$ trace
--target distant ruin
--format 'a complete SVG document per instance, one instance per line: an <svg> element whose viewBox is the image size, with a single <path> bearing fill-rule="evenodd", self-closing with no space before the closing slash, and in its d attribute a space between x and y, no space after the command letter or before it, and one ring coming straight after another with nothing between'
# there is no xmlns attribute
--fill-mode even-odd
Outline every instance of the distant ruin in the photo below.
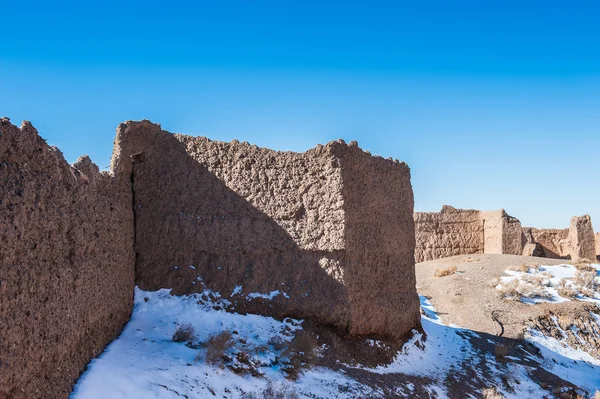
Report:
<svg viewBox="0 0 600 399"><path fill-rule="evenodd" d="M416 239L415 256L416 262L420 262L457 255L490 253L495 254L522 254L522 240L521 225L518 219L510 216L503 210L484 212L477 210L463 210L444 205L440 212L418 212L414 214Z"/></svg>
<svg viewBox="0 0 600 399"><path fill-rule="evenodd" d="M563 229L539 229L528 227L523 229L525 255L578 260L584 259L589 260L596 260L596 252L595 237L590 216L586 215L579 217L573 217L569 228Z"/></svg>
<svg viewBox="0 0 600 399"><path fill-rule="evenodd" d="M594 235L591 219L588 215L572 218L570 227L566 229L538 229L530 227L522 228L519 219L508 215L504 210L495 211L463 210L444 205L440 212L418 212L414 214L416 241L415 254L416 262L420 262L457 255L478 254L507 254L576 260L595 260L597 256L598 234Z"/></svg>
<svg viewBox="0 0 600 399"><path fill-rule="evenodd" d="M57 148L48 146L29 122L18 128L5 119L0 119L0 330L0 398L67 398L72 386L87 363L118 335L131 313L134 282L144 289L172 288L175 294L199 293L205 288L218 291L232 302L231 310L283 317L309 318L349 335L402 339L420 325L419 300L415 289L413 199L409 168L405 163L373 156L359 149L356 143L332 142L303 153L277 152L238 142L226 143L168 133L148 121L128 122L118 127L110 173L103 173L85 156L70 167Z"/></svg>

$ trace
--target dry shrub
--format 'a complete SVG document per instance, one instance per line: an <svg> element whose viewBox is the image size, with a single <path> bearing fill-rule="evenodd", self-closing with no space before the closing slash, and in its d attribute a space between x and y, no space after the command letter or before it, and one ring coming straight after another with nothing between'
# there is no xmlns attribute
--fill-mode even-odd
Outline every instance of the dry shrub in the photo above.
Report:
<svg viewBox="0 0 600 399"><path fill-rule="evenodd" d="M275 386L272 381L268 381L266 388L258 394L254 393L243 393L241 397L244 399L299 399L299 395L292 389L284 385Z"/></svg>
<svg viewBox="0 0 600 399"><path fill-rule="evenodd" d="M582 271L582 272L586 271L591 272L596 272L596 270L592 265L591 267L591 263L595 263L590 260L586 259L582 259L573 265L577 268L578 271Z"/></svg>
<svg viewBox="0 0 600 399"><path fill-rule="evenodd" d="M318 356L317 351L318 343L316 337L311 333L304 330L298 332L288 346L282 350L281 355L282 370L287 374L287 378L291 380L296 380L305 369L310 369L315 363Z"/></svg>
<svg viewBox="0 0 600 399"><path fill-rule="evenodd" d="M188 323L179 323L176 325L176 329L172 337L173 342L190 342L196 340L196 335L194 327Z"/></svg>
<svg viewBox="0 0 600 399"><path fill-rule="evenodd" d="M561 280L558 287L558 292L560 296L573 299L574 298L578 295L578 290L568 285L567 285L565 280Z"/></svg>
<svg viewBox="0 0 600 399"><path fill-rule="evenodd" d="M539 265L536 264L529 266L525 264L521 264L513 267L509 269L511 270L525 273L529 272L530 269L537 270L539 269Z"/></svg>
<svg viewBox="0 0 600 399"><path fill-rule="evenodd" d="M482 395L483 399L504 399L505 397L494 388L487 388L482 391Z"/></svg>
<svg viewBox="0 0 600 399"><path fill-rule="evenodd" d="M577 271L575 278L575 283L579 286L583 288L594 289L596 285L595 277L597 273L595 268L593 271Z"/></svg>
<svg viewBox="0 0 600 399"><path fill-rule="evenodd" d="M435 272L434 276L437 277L443 277L455 274L457 271L457 266L453 265L455 266L450 266L446 268L442 269L436 269Z"/></svg>
<svg viewBox="0 0 600 399"><path fill-rule="evenodd" d="M593 298L595 297L595 291L584 287L585 288L581 288L579 293L584 297ZM598 399L600 399L599 397Z"/></svg>
<svg viewBox="0 0 600 399"><path fill-rule="evenodd" d="M526 274L521 277L522 280L526 283L528 283L537 288L541 288L545 286L548 286L549 281L546 280L542 275L534 274Z"/></svg>
<svg viewBox="0 0 600 399"><path fill-rule="evenodd" d="M222 361L226 351L232 348L235 344L231 333L227 331L223 331L223 332L216 334L210 336L206 342L207 353L206 354L206 362L209 364L216 364Z"/></svg>
<svg viewBox="0 0 600 399"><path fill-rule="evenodd" d="M506 282L501 282L499 289L501 297L505 299L515 300L519 300L522 298L528 298L551 299L552 297L550 293L545 290L542 284L543 279L534 279L529 282L519 281L519 279L513 279Z"/></svg>

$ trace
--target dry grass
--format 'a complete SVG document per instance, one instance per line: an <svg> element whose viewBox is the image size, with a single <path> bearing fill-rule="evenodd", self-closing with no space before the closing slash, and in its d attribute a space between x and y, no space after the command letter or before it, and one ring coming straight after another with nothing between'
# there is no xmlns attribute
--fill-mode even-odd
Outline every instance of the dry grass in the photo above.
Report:
<svg viewBox="0 0 600 399"><path fill-rule="evenodd" d="M580 271L585 272L583 271L592 272L596 272L595 268L591 266L591 263L596 263L587 259L582 259L573 265L578 269L576 270Z"/></svg>
<svg viewBox="0 0 600 399"><path fill-rule="evenodd" d="M232 348L235 344L231 333L227 331L223 331L223 332L210 336L206 342L207 353L206 354L206 362L209 364L216 364L220 363L226 351Z"/></svg>
<svg viewBox="0 0 600 399"><path fill-rule="evenodd" d="M567 285L565 280L561 280L557 289L559 295L566 298L571 298L571 299L575 298L578 294L580 292L571 286Z"/></svg>
<svg viewBox="0 0 600 399"><path fill-rule="evenodd" d="M315 364L318 357L317 350L318 344L316 336L310 332L302 330L296 334L287 347L282 350L281 355L282 370L286 372L288 379L295 381L305 369L309 369Z"/></svg>
<svg viewBox="0 0 600 399"><path fill-rule="evenodd" d="M182 324L177 324L176 329L172 337L173 342L190 342L196 340L196 333L194 328L191 324L187 323L180 323Z"/></svg>
<svg viewBox="0 0 600 399"><path fill-rule="evenodd" d="M523 264L510 268L510 270L517 271L525 273L529 272L530 269L537 270L539 269L539 265L535 264L530 266L524 265L526 264Z"/></svg>
<svg viewBox="0 0 600 399"><path fill-rule="evenodd" d="M506 398L495 389L497 388L487 388L482 391L482 398L485 399L503 399Z"/></svg>
<svg viewBox="0 0 600 399"><path fill-rule="evenodd" d="M257 394L255 393L243 393L241 397L244 399L299 399L299 395L295 391L284 385L276 386L269 380L265 389L261 392Z"/></svg>
<svg viewBox="0 0 600 399"><path fill-rule="evenodd" d="M594 268L593 271L582 271L578 270L575 277L575 283L582 288L587 288L592 290L596 287L597 283L596 283L595 279L597 272Z"/></svg>
<svg viewBox="0 0 600 399"><path fill-rule="evenodd" d="M456 273L457 271L457 266L453 265L455 266L450 266L446 268L442 269L436 269L434 275L436 277L443 277L452 275Z"/></svg>
<svg viewBox="0 0 600 399"><path fill-rule="evenodd" d="M499 289L501 297L505 299L515 300L519 300L523 298L528 298L551 299L552 297L550 293L545 290L543 283L544 279L531 279L528 281L521 281L515 278L507 282L501 282Z"/></svg>

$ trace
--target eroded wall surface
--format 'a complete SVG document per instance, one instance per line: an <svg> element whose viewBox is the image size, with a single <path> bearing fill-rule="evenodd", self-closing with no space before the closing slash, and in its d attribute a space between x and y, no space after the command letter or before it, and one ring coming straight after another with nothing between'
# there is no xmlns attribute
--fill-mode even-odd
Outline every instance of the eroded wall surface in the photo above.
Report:
<svg viewBox="0 0 600 399"><path fill-rule="evenodd" d="M595 241L593 228L591 219L589 215L579 216L572 217L570 227L566 229L538 229L529 227L523 228L524 237L528 245L534 243L541 249L543 257L552 258L578 260L585 259L590 260L594 260L596 256L595 251Z"/></svg>
<svg viewBox="0 0 600 399"><path fill-rule="evenodd" d="M596 256L599 261L600 259L600 232L595 234L595 238Z"/></svg>
<svg viewBox="0 0 600 399"><path fill-rule="evenodd" d="M118 130L113 167L119 175L132 176L136 232L136 260L137 284L144 289L172 288L178 294L200 292L206 287L220 292L231 300L234 309L282 317L289 316L312 319L355 335L370 334L401 337L419 324L418 298L415 290L414 253L413 197L408 167L402 163L369 156L355 145L333 142L302 153L277 152L238 142L224 143L165 132L157 125L145 121L124 123ZM259 295L268 295L272 300L266 301Z"/></svg>
<svg viewBox="0 0 600 399"><path fill-rule="evenodd" d="M485 245L484 236L484 225L481 218L481 212L477 210L464 210L445 205L440 212L418 212L414 214L416 239L415 256L416 262L420 262L452 256L467 254L483 254Z"/></svg>
<svg viewBox="0 0 600 399"><path fill-rule="evenodd" d="M509 215L503 210L491 211L481 212L481 216L484 226L484 253L489 254L506 254L521 255L523 250L522 247L522 229L520 221L516 218Z"/></svg>
<svg viewBox="0 0 600 399"><path fill-rule="evenodd" d="M32 126L26 122L19 128L0 118L0 397L14 399L67 398L72 386L91 358L97 356L120 332L131 312L134 280L133 225L131 205L131 191L127 183L100 172L85 156L71 167L56 148L47 145Z"/></svg>

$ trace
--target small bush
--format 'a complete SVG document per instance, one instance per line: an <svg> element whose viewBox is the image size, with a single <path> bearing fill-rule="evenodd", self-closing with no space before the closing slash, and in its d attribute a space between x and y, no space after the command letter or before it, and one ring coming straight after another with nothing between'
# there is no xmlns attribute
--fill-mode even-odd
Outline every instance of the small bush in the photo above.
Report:
<svg viewBox="0 0 600 399"><path fill-rule="evenodd" d="M311 368L315 363L318 357L317 350L318 345L316 337L312 334L306 331L300 331L293 339L286 348L282 349L280 362L282 365L281 369L287 374L287 378L291 380L295 380L299 377L303 370Z"/></svg>
<svg viewBox="0 0 600 399"><path fill-rule="evenodd" d="M544 279L531 279L528 281L521 281L515 278L506 282L500 283L499 291L502 298L513 300L519 300L522 298L528 298L551 299L552 295L547 291L545 289L542 283Z"/></svg>
<svg viewBox="0 0 600 399"><path fill-rule="evenodd" d="M575 283L579 286L583 288L594 289L596 285L595 277L597 273L595 269L592 271L577 271L575 279Z"/></svg>
<svg viewBox="0 0 600 399"><path fill-rule="evenodd" d="M457 266L451 266L444 269L436 269L435 272L434 276L437 277L443 277L455 274L457 271Z"/></svg>
<svg viewBox="0 0 600 399"><path fill-rule="evenodd" d="M494 388L487 388L482 391L482 395L483 399L504 399L505 397L501 394Z"/></svg>
<svg viewBox="0 0 600 399"><path fill-rule="evenodd" d="M191 324L187 323L176 324L176 329L172 337L173 342L193 342L196 338L196 333L194 328Z"/></svg>
<svg viewBox="0 0 600 399"><path fill-rule="evenodd" d="M579 261L574 265L578 271L586 272L596 272L596 269L592 266L591 265L592 261L586 259L582 259Z"/></svg>
<svg viewBox="0 0 600 399"><path fill-rule="evenodd" d="M563 297L572 299L574 298L578 295L578 291L572 287L567 285L565 280L561 280L558 287L558 294Z"/></svg>
<svg viewBox="0 0 600 399"><path fill-rule="evenodd" d="M266 388L258 394L254 393L243 393L241 397L244 399L299 399L299 395L292 389L284 385L275 386L272 381L268 381Z"/></svg>
<svg viewBox="0 0 600 399"><path fill-rule="evenodd" d="M232 348L235 344L231 333L227 331L223 331L223 332L210 336L207 341L206 344L207 351L206 356L206 362L213 365L221 362L227 351Z"/></svg>

